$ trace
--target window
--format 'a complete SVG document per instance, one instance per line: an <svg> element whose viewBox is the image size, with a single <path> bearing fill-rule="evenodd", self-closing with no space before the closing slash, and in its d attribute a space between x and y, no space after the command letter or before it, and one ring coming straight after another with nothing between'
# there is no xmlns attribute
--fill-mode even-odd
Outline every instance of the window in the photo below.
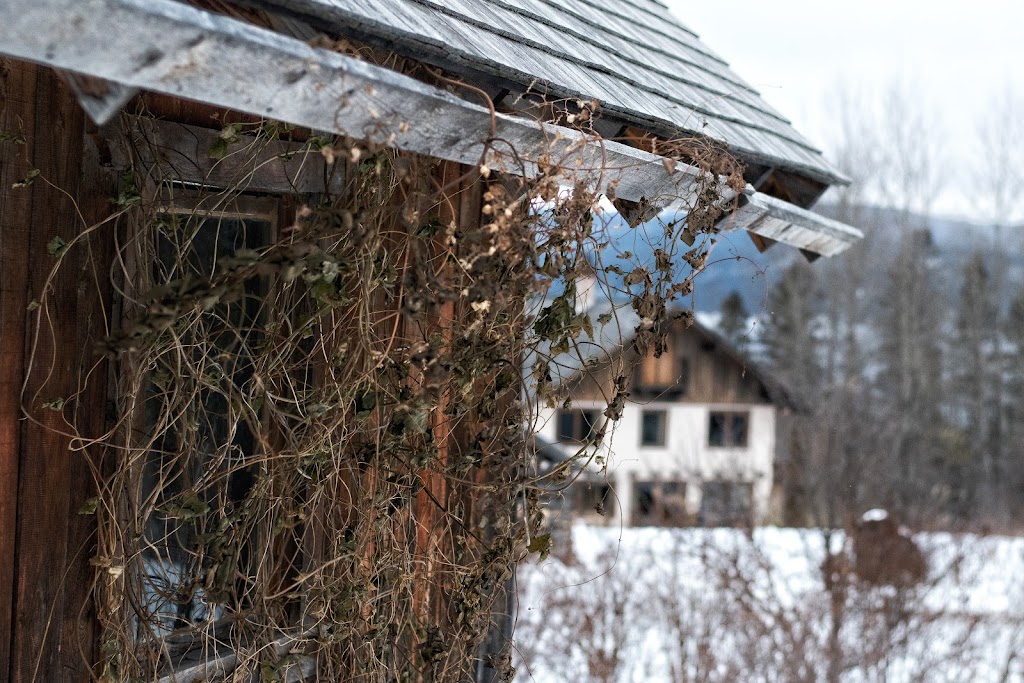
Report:
<svg viewBox="0 0 1024 683"><path fill-rule="evenodd" d="M610 485L599 482L581 480L575 485L571 487L572 506L577 515L584 516L596 514L605 516L610 513L614 501Z"/></svg>
<svg viewBox="0 0 1024 683"><path fill-rule="evenodd" d="M632 526L670 526L675 527L687 525L689 521L686 505L686 483L678 481L635 481L633 486Z"/></svg>
<svg viewBox="0 0 1024 683"><path fill-rule="evenodd" d="M665 446L666 442L667 424L667 413L663 410L643 410L641 416L641 431L640 446L657 447Z"/></svg>
<svg viewBox="0 0 1024 683"><path fill-rule="evenodd" d="M558 441L564 443L584 443L592 438L600 413L596 410L559 410L557 415Z"/></svg>
<svg viewBox="0 0 1024 683"><path fill-rule="evenodd" d="M701 503L699 515L699 523L704 526L749 526L752 522L753 484L745 482L710 481L701 485Z"/></svg>
<svg viewBox="0 0 1024 683"><path fill-rule="evenodd" d="M670 350L666 350L658 356L655 352L655 348L651 348L641 363L640 370L640 383L643 387L654 388L665 388L674 385L677 379L674 358Z"/></svg>
<svg viewBox="0 0 1024 683"><path fill-rule="evenodd" d="M712 447L725 447L744 448L748 446L749 412L711 412L709 416L708 445Z"/></svg>
<svg viewBox="0 0 1024 683"><path fill-rule="evenodd" d="M240 388L253 381L252 351L261 341L263 300L269 291L267 277L256 276L246 279L240 292L212 299L190 326L180 330L180 345L160 356L148 375L143 413L149 451L141 473L141 500L147 501L144 516L140 612L152 637L174 636L164 641L170 655L188 650L192 641L187 635L226 616L224 605L243 608L232 600L230 580L219 581L220 593L197 583L219 569L229 553L240 577L248 571L249 558L257 555L248 538L233 539L232 547L222 550L207 539L217 538L217 527L241 512L254 480L250 458L258 452L257 439L249 422L232 420L232 399ZM271 241L278 216L278 202L272 199L241 196L223 199L212 209L214 198L166 189L156 229L151 280L157 287L178 293L203 286L203 282L239 252L260 248ZM188 363L196 370L183 377L175 369L179 364Z"/></svg>

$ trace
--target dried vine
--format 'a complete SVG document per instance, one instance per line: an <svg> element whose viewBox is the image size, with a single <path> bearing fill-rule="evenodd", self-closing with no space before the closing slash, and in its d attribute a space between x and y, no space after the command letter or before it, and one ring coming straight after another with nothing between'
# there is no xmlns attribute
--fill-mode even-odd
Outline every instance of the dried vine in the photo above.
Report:
<svg viewBox="0 0 1024 683"><path fill-rule="evenodd" d="M669 321L687 312L669 304L691 292L720 219L720 152L695 148L692 142L662 143L659 154L706 167L690 216L649 230L655 263L615 251L594 190L574 181L557 159L544 160L531 180L499 178L485 167L468 169L322 135L306 138L307 156L322 157L344 181L335 194L303 197L291 212L251 209L244 181L230 188L184 187L152 141L126 116L115 217L84 230L79 241L53 246L56 272L70 249L84 249L97 230L115 230L117 246L108 277L118 295L103 350L109 376L90 369L80 380L115 385L116 407L104 434L74 433L76 449L103 453L94 466L97 496L82 512L97 516L95 597L102 628L102 681L154 680L202 661L207 667L193 679L282 680L290 673L316 671L323 681L453 681L469 679L515 562L548 550L548 538L539 532L538 487L531 446L538 406L560 401L551 380L555 359L593 337L595 322L574 305L578 280L595 272L603 288L629 299L640 320L634 345L662 350ZM230 164L289 134L286 126L228 124L209 155ZM593 456L628 396L623 368L594 442L581 449L573 462ZM508 659L499 653L489 663L511 678ZM31 372L46 374L48 359L33 358ZM45 320L50 294L38 302L36 315ZM565 479L572 462L545 476Z"/></svg>

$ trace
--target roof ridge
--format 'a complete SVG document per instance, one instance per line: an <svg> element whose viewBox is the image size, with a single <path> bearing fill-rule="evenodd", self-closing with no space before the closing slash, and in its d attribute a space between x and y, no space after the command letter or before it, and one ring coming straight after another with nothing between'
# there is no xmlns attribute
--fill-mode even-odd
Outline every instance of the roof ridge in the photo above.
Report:
<svg viewBox="0 0 1024 683"><path fill-rule="evenodd" d="M411 2L440 12L493 34L516 40L520 44L612 77L617 80L681 106L688 111L706 116L716 120L744 126L787 141L807 151L820 156L822 152L791 127L791 122L770 111L765 111L739 100L732 94L715 92L697 84L677 78L675 80L688 84L713 96L707 99L723 97L745 108L762 113L790 130L792 135L768 127L763 124L712 111L700 105L686 101L616 72L605 66L573 57L537 42L465 15L435 0L408 0ZM510 8L501 0L485 0L492 4L496 4L509 11L532 18L536 16L515 8ZM533 78L551 85L556 90L565 90L568 86L558 84L546 78L540 79L533 73ZM551 29L565 30L565 27L553 25L545 21L544 25ZM684 130L688 129L664 119L665 124ZM580 92L570 96L591 97L595 95ZM750 86L743 85L744 90L757 94ZM487 60L499 66L505 66L494 60ZM618 55L621 58L633 63L637 62ZM650 70L656 73L662 73L654 68ZM690 131L700 133L699 129Z"/></svg>

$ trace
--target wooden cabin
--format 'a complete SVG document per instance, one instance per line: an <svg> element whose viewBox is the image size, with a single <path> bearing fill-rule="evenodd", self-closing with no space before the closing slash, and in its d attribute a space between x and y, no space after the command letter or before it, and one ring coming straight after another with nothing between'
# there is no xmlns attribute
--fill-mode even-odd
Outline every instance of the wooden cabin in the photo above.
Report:
<svg viewBox="0 0 1024 683"><path fill-rule="evenodd" d="M723 190L731 208L716 229L746 229L763 249L778 241L815 255L836 255L860 237L857 231L806 211L842 175L657 0L482 0L436 3L431 0L6 0L0 7L0 681L399 680L488 680L508 675L508 638L487 624L511 618L499 595L517 544L534 546L507 514L518 494L501 487L504 463L527 456L514 411L523 328L518 316L527 292L510 285L521 262L510 257L533 240L513 180L539 177L614 196L622 208L692 208L703 169L659 152L679 138L717 145L742 163L742 185Z"/></svg>

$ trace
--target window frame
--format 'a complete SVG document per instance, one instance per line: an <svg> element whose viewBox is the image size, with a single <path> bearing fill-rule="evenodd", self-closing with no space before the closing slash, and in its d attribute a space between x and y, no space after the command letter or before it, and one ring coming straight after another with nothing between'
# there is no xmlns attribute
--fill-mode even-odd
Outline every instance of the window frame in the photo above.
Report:
<svg viewBox="0 0 1024 683"><path fill-rule="evenodd" d="M754 506L754 483L747 480L714 479L702 482L700 486L701 498L698 519L701 526L722 527L749 526L753 524ZM721 494L717 499L718 505L717 509L709 510L709 492L715 488L719 486ZM736 496L739 491L744 491L743 496ZM743 505L736 505L739 501Z"/></svg>
<svg viewBox="0 0 1024 683"><path fill-rule="evenodd" d="M600 418L600 411L595 408L559 408L556 412L555 420L556 434L556 442L564 444L582 444L589 443L597 429ZM567 418L572 422L566 422ZM566 429L567 424L570 428Z"/></svg>
<svg viewBox="0 0 1024 683"><path fill-rule="evenodd" d="M630 526L636 527L645 526L678 528L690 525L691 517L687 503L687 481L680 479L648 479L634 478L631 488L631 512ZM641 503L644 489L650 489L646 496L650 499L646 511Z"/></svg>
<svg viewBox="0 0 1024 683"><path fill-rule="evenodd" d="M255 192L238 191L227 194L220 188L176 181L172 178L161 184L148 183L144 192L149 197L154 215L176 215L185 221L232 220L265 224L255 246L269 246L279 239L281 226L287 224L294 207L294 196ZM212 673L226 673L233 667L234 653L226 650L213 652L201 651L197 644L203 631L217 633L227 628L235 616L211 610L212 618L197 619L190 626L165 629L150 628L145 638L161 649L170 667L157 672L157 681L197 680ZM170 546L152 545L153 541L144 540L143 549L155 554L154 558L143 562L144 572L134 579L142 584L165 582L169 588L180 565L166 553ZM146 262L135 260L132 264L132 278L136 286L157 285L157 269L161 267L160 236L154 235L154 257ZM179 603L175 620L190 619L201 609L213 610L201 590L192 596L187 606ZM143 409L132 424L139 434L153 431ZM264 277L260 287L263 296L269 295L275 284L272 278ZM144 500L154 492L144 488L139 491L139 500ZM215 270L218 257L215 245L210 268ZM156 593L156 610L165 598ZM144 474L140 471L140 485L145 487ZM250 457L258 455L257 450L243 455ZM299 669L309 669L308 664L302 664Z"/></svg>
<svg viewBox="0 0 1024 683"><path fill-rule="evenodd" d="M641 448L666 448L668 440L668 412L666 409L650 408L642 408L640 416L640 435L639 444ZM648 436L646 419L654 417L660 418L659 422L656 426L658 433L657 438L650 440L647 439Z"/></svg>
<svg viewBox="0 0 1024 683"><path fill-rule="evenodd" d="M751 410L733 410L710 410L708 414L707 447L714 449L746 449L750 447ZM720 430L716 428L716 420L721 420ZM742 426L741 430L737 432L737 426Z"/></svg>
<svg viewBox="0 0 1024 683"><path fill-rule="evenodd" d="M611 483L594 478L582 478L572 486L572 511L574 516L585 518L593 516L608 517L613 512L615 505L615 498Z"/></svg>

